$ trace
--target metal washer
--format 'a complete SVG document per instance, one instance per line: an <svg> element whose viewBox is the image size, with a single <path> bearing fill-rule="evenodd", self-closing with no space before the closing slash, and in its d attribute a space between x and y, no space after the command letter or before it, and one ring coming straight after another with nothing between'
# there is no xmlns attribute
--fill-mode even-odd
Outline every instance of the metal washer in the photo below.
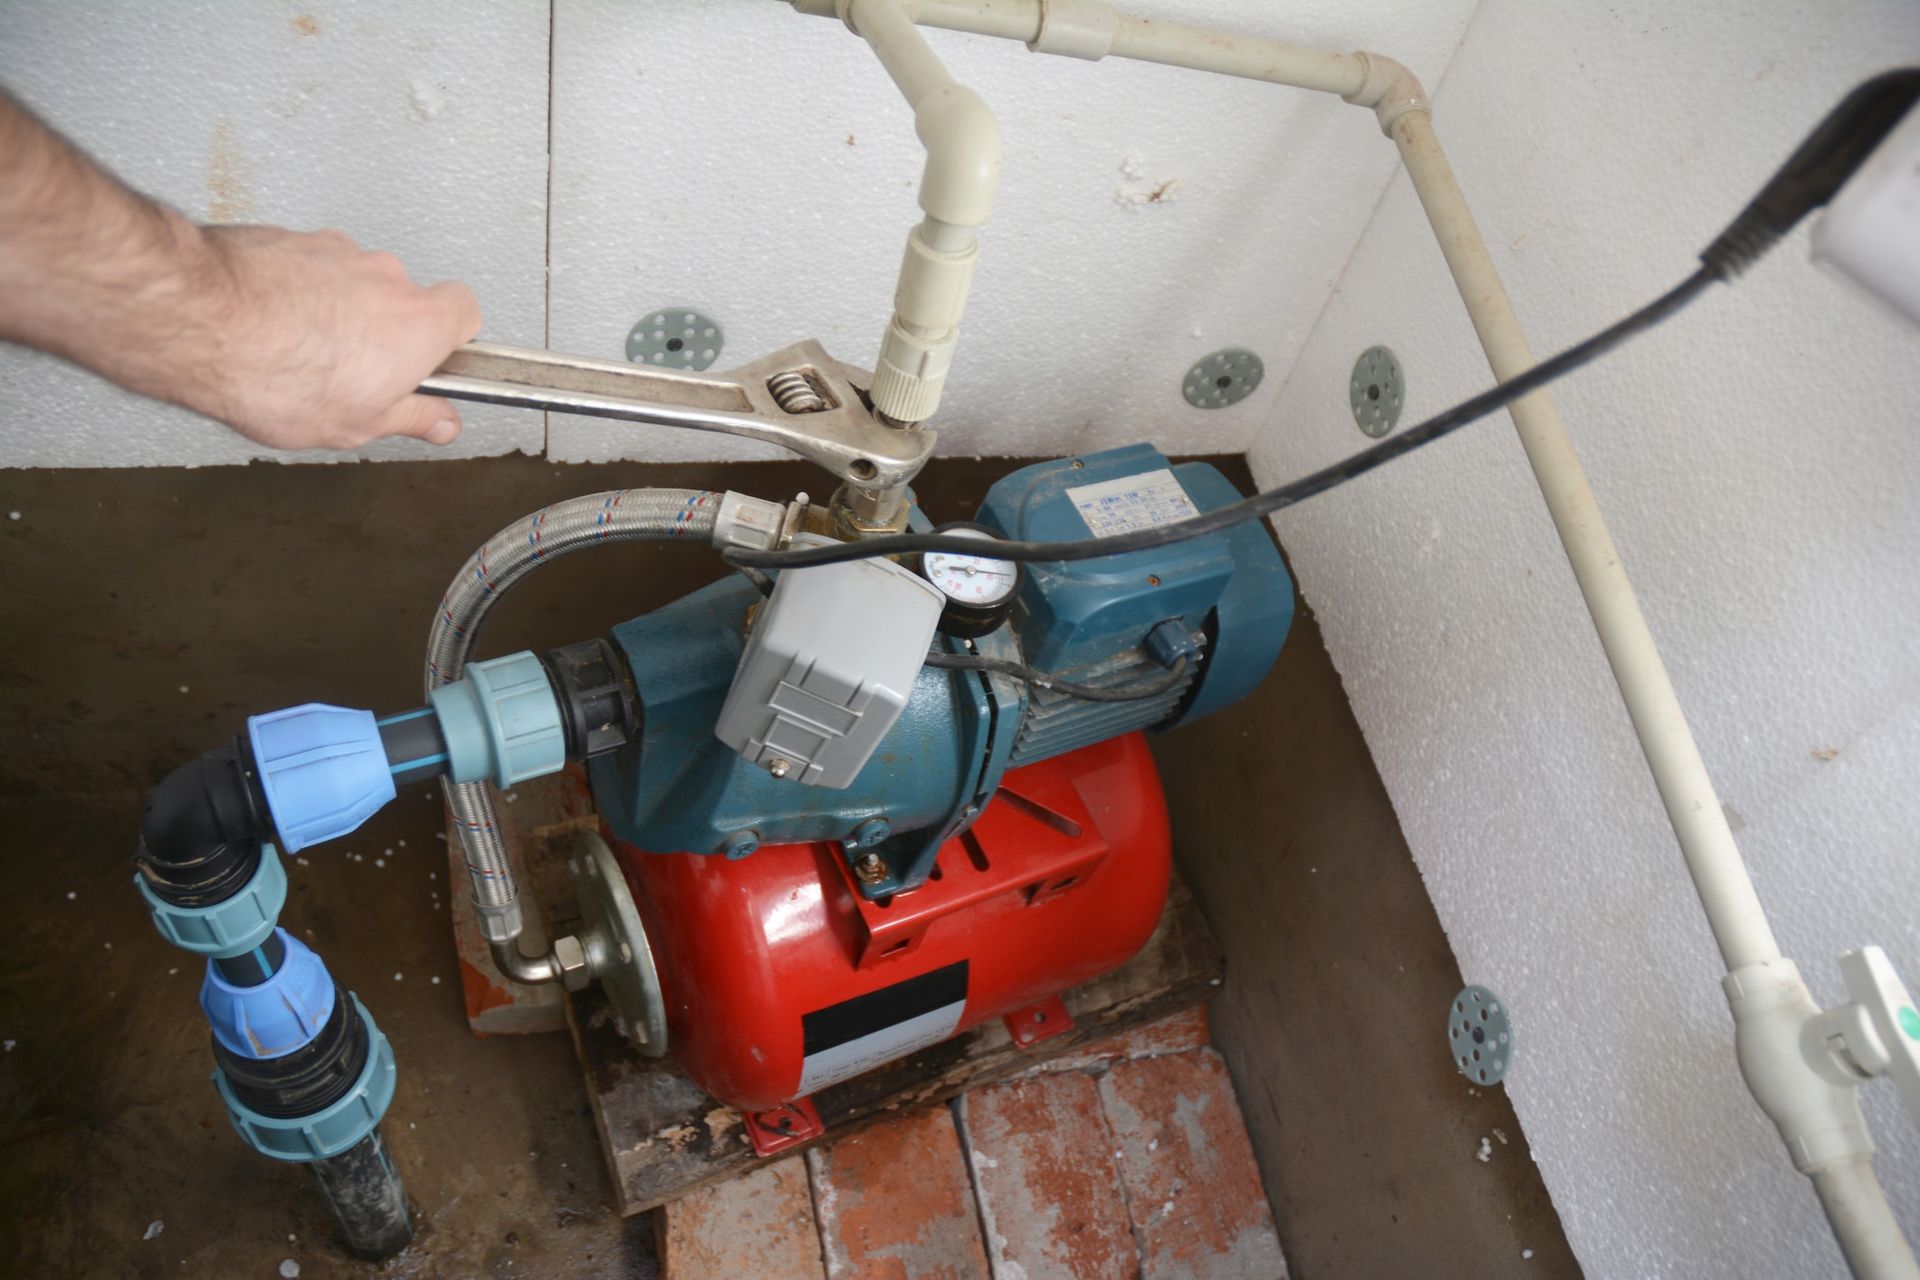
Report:
<svg viewBox="0 0 1920 1280"><path fill-rule="evenodd" d="M583 831L574 838L567 860L583 922L580 938L586 949L590 967L605 992L623 1033L646 1057L665 1055L668 1045L666 1011L649 942L624 877L611 850L598 834Z"/></svg>
<svg viewBox="0 0 1920 1280"><path fill-rule="evenodd" d="M1406 390L1404 372L1394 352L1385 346L1374 346L1363 352L1354 365L1350 382L1350 404L1357 424L1366 435L1377 438L1387 435L1397 423L1404 402Z"/></svg>
<svg viewBox="0 0 1920 1280"><path fill-rule="evenodd" d="M1469 985L1456 995L1448 1010L1447 1030L1449 1054L1462 1074L1478 1084L1493 1085L1501 1082L1513 1065L1515 1049L1507 1007L1494 992L1482 986Z"/></svg>
<svg viewBox="0 0 1920 1280"><path fill-rule="evenodd" d="M687 308L665 308L648 314L635 324L627 337L626 354L630 361L652 367L670 369L704 370L712 366L723 348L724 336L719 323L703 313Z"/></svg>
<svg viewBox="0 0 1920 1280"><path fill-rule="evenodd" d="M1264 378L1264 363L1257 354L1245 348L1223 348L1201 358L1185 374L1182 385L1183 395L1187 402L1197 408L1216 409L1236 404L1252 393Z"/></svg>

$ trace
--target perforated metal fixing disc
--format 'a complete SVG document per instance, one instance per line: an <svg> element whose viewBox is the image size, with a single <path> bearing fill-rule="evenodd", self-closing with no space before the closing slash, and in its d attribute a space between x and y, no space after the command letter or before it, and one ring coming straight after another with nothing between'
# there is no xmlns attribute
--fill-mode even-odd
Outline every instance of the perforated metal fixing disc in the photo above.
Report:
<svg viewBox="0 0 1920 1280"><path fill-rule="evenodd" d="M700 312L685 308L667 308L645 315L630 331L626 346L627 357L633 362L668 369L704 370L712 366L723 348L723 332L716 321Z"/></svg>
<svg viewBox="0 0 1920 1280"><path fill-rule="evenodd" d="M1498 1084L1512 1067L1515 1047L1506 1006L1491 990L1470 984L1457 995L1448 1010L1447 1031L1449 1052L1461 1072L1476 1084Z"/></svg>
<svg viewBox="0 0 1920 1280"><path fill-rule="evenodd" d="M1258 354L1243 348L1224 348L1203 357L1188 370L1183 380L1183 394L1188 403L1201 409L1217 409L1238 403L1259 386L1264 376L1264 365Z"/></svg>
<svg viewBox="0 0 1920 1280"><path fill-rule="evenodd" d="M591 967L606 994L622 1032L644 1055L661 1056L668 1048L666 1012L647 935L614 855L598 834L581 831L569 844L567 866L573 881L583 923L581 935Z"/></svg>
<svg viewBox="0 0 1920 1280"><path fill-rule="evenodd" d="M1394 353L1386 346L1374 346L1364 351L1355 363L1350 382L1350 401L1357 424L1366 435L1377 438L1388 434L1397 423L1405 398L1405 379L1401 365Z"/></svg>

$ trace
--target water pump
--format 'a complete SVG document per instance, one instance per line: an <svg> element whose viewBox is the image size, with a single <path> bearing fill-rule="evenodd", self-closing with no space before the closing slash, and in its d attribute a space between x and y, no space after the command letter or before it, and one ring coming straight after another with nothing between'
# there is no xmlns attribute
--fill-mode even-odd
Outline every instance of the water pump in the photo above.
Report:
<svg viewBox="0 0 1920 1280"><path fill-rule="evenodd" d="M277 927L286 889L278 859L351 832L409 783L441 778L470 873L475 911L501 974L519 982L602 983L624 1031L644 1054L669 1053L704 1090L752 1115L781 1108L806 1120L806 1096L991 1018L1017 1016L1016 1039L1043 1037L1057 994L1125 962L1150 936L1166 900L1171 844L1160 784L1141 736L1232 704L1266 676L1291 624L1293 584L1266 530L1245 522L1172 544L1090 559L1024 563L1004 548L1157 529L1227 507L1241 496L1208 464L1174 465L1146 444L1025 467L996 483L971 520L935 529L908 486L933 449L933 433L880 421L852 371L809 342L731 373L694 378L505 348L467 348L430 385L441 393L776 438L841 478L828 502L685 490L627 490L564 501L505 527L461 567L436 612L427 646L426 705L388 715L313 703L252 717L236 740L160 783L143 827L137 882L164 937L209 958L202 1003L214 1030L215 1083L238 1133L264 1155L312 1166L355 1252L381 1257L406 1243L412 1220L378 1127L394 1092L395 1054L361 1001L333 986L319 957ZM494 602L547 560L614 540L703 542L729 556L838 547L900 533L950 533L924 552L765 572L716 562L716 582L596 639L475 661L473 645ZM494 791L586 761L600 824L570 860L585 927L534 956L520 950L524 910L494 815Z"/></svg>

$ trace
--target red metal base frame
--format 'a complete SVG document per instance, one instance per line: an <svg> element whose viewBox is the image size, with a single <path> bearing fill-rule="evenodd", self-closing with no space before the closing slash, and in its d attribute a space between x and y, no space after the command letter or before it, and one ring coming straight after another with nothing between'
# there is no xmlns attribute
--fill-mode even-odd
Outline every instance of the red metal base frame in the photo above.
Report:
<svg viewBox="0 0 1920 1280"><path fill-rule="evenodd" d="M1016 1046L1024 1049L1070 1031L1075 1023L1058 995L1004 1016L1003 1022Z"/></svg>
<svg viewBox="0 0 1920 1280"><path fill-rule="evenodd" d="M814 1105L809 1098L801 1098L770 1110L747 1113L745 1117L748 1136L757 1156L764 1158L824 1134L824 1126Z"/></svg>

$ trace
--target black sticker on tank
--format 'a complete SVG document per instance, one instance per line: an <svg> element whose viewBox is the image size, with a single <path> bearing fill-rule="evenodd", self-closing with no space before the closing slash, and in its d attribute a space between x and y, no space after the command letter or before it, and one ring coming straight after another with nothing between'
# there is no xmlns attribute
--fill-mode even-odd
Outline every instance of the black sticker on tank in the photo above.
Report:
<svg viewBox="0 0 1920 1280"><path fill-rule="evenodd" d="M804 1061L799 1093L809 1094L949 1037L957 1027L967 996L968 964L964 960L802 1016Z"/></svg>

